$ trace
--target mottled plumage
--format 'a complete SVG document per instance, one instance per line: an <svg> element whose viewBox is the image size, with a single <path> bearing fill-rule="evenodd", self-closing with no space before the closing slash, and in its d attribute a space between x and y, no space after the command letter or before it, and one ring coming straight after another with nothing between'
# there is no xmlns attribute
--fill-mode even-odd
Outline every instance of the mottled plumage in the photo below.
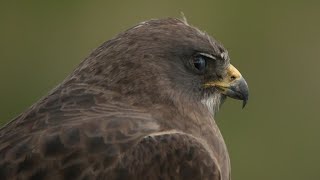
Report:
<svg viewBox="0 0 320 180"><path fill-rule="evenodd" d="M124 32L104 43L79 65L74 72L46 96L0 130L0 179L56 179L81 179L85 180L94 179L200 179L225 180L230 179L230 161L224 141L214 120L214 114L223 99L227 96L246 101L248 96L247 86L240 73L233 70L226 50L217 41L181 20L172 18L158 20L153 20L142 23ZM201 65L205 61L205 72L201 71Z"/></svg>

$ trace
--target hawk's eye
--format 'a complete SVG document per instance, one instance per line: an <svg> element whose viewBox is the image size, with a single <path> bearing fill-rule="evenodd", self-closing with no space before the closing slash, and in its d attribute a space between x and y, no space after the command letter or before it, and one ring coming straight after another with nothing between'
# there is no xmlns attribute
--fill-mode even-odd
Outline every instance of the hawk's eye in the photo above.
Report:
<svg viewBox="0 0 320 180"><path fill-rule="evenodd" d="M203 73L204 73L207 66L207 62L206 57L205 57L201 55L197 56L193 58L193 62L192 62L194 67L198 72Z"/></svg>

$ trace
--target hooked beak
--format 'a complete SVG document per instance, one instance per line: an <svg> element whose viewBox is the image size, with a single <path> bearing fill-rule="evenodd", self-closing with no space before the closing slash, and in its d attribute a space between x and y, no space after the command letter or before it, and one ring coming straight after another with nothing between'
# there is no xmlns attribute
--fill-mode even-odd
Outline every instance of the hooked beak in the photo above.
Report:
<svg viewBox="0 0 320 180"><path fill-rule="evenodd" d="M216 87L219 91L220 89L221 93L232 98L242 100L243 104L242 108L244 108L248 100L249 90L248 91L248 86L245 80L242 76L240 72L232 65L230 64L227 70L227 75L222 79L215 81L206 83L204 87Z"/></svg>

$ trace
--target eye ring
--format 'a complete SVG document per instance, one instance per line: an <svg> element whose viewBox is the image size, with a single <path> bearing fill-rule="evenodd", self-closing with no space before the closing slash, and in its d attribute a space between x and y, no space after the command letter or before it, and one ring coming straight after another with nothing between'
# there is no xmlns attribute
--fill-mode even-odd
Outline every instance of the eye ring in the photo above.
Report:
<svg viewBox="0 0 320 180"><path fill-rule="evenodd" d="M207 58L201 55L199 55L195 56L192 60L192 64L194 68L197 72L197 73L201 73L201 74L205 73L207 66Z"/></svg>

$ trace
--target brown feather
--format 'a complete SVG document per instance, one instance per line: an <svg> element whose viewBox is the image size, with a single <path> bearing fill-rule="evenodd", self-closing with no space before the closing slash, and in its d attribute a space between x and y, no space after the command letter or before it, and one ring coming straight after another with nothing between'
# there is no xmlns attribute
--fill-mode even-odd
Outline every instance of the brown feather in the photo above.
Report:
<svg viewBox="0 0 320 180"><path fill-rule="evenodd" d="M161 20L153 20L142 23L120 34L116 37L106 42L98 48L85 60L79 66L67 79L45 97L0 130L0 179L123 179L229 179L230 169L229 156L223 139L210 111L201 102L201 98L206 95L197 87L202 81L183 64L187 58L197 51L209 52L214 55L226 50L219 43L202 32L180 20L169 18ZM227 60L218 62L216 73L222 72L230 62Z"/></svg>

